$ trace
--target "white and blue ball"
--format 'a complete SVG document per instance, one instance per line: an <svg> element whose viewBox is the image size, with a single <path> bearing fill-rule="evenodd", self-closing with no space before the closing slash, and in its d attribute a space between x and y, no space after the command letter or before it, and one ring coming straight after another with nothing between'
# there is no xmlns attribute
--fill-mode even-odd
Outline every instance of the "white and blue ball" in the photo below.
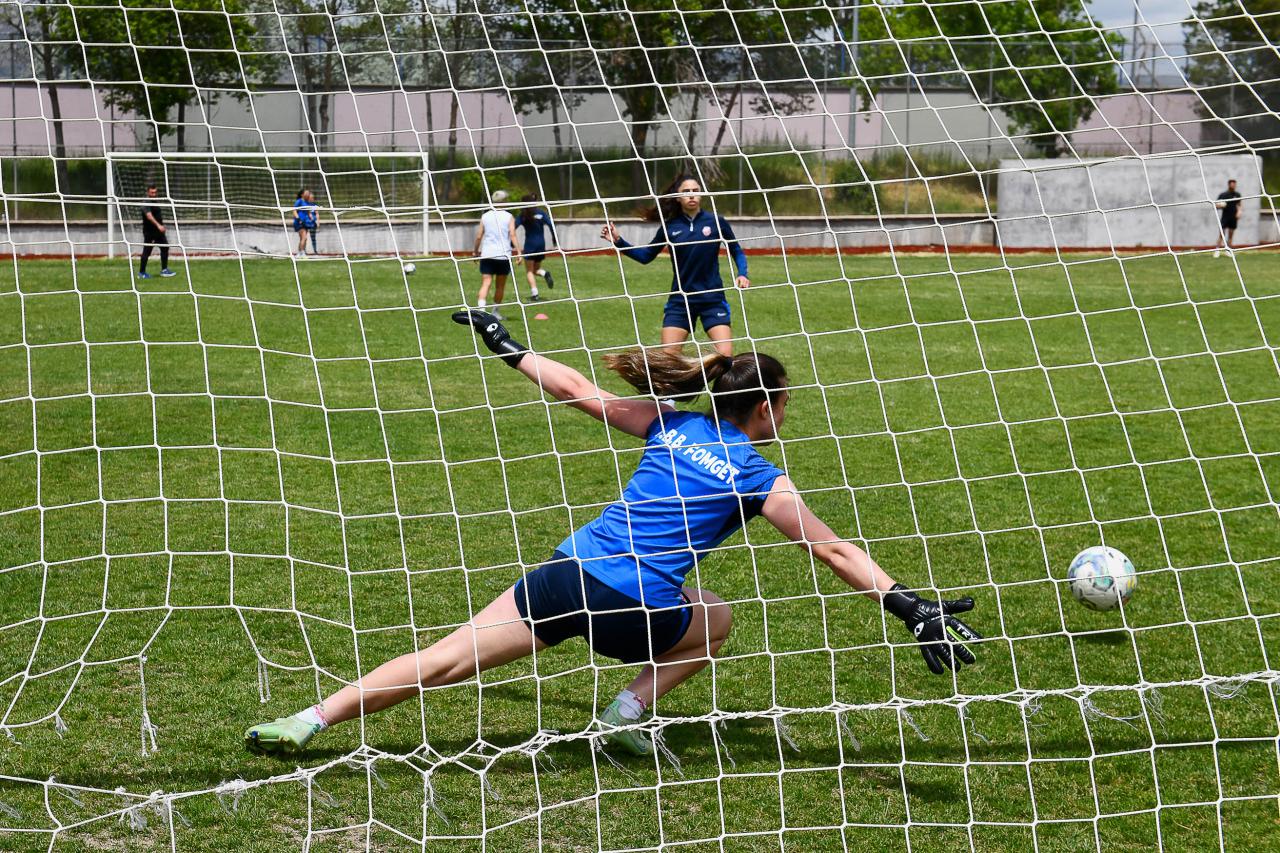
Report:
<svg viewBox="0 0 1280 853"><path fill-rule="evenodd" d="M416 264L412 262L406 262L401 265L404 275L413 275L416 271Z"/></svg>
<svg viewBox="0 0 1280 853"><path fill-rule="evenodd" d="M1128 602L1138 584L1138 578L1133 564L1127 556L1115 548L1103 546L1095 546L1080 552L1072 561L1067 573L1069 587L1075 599L1088 608L1101 611L1110 610Z"/></svg>

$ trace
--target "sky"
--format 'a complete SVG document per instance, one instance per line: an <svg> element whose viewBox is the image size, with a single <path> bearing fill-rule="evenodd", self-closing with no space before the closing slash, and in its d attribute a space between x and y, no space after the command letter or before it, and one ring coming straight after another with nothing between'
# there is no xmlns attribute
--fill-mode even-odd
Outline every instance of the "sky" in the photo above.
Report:
<svg viewBox="0 0 1280 853"><path fill-rule="evenodd" d="M1177 28L1170 26L1159 27L1160 24L1171 24L1191 16L1191 7L1188 0L1093 0L1089 11L1108 28L1123 27L1131 27L1133 22L1135 2L1139 3L1143 19L1156 30L1159 37L1165 41L1177 38Z"/></svg>

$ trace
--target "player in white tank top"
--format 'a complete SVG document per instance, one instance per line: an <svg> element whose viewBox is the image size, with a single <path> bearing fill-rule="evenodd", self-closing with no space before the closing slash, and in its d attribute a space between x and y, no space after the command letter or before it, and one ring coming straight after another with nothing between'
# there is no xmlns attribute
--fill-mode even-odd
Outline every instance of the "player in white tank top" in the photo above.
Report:
<svg viewBox="0 0 1280 853"><path fill-rule="evenodd" d="M482 278L477 304L482 309L486 307L490 286L496 282L496 288L493 313L498 314L497 307L503 299L507 277L511 274L511 262L522 263L516 248L515 220L510 212L495 207L484 213L476 232L474 251L480 262ZM495 205L506 200L507 194L501 190L491 196Z"/></svg>

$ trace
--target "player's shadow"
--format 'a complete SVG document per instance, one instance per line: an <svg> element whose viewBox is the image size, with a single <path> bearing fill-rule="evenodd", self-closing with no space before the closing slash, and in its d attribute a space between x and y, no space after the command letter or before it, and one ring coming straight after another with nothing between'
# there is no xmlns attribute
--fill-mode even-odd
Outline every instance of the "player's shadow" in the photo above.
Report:
<svg viewBox="0 0 1280 853"><path fill-rule="evenodd" d="M1098 646L1111 646L1127 645L1131 642L1128 633L1122 630L1116 630L1073 636L1075 642Z"/></svg>

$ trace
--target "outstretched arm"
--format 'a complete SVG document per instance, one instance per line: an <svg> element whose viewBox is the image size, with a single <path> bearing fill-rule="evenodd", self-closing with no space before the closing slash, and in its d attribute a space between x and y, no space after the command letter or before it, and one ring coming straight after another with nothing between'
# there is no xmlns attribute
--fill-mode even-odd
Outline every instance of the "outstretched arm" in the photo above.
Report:
<svg viewBox="0 0 1280 853"><path fill-rule="evenodd" d="M651 242L644 246L633 246L621 236L616 227L611 223L606 223L601 232L602 238L609 241L625 255L643 264L647 264L653 261L662 251L666 244L666 236L665 227L660 225Z"/></svg>
<svg viewBox="0 0 1280 853"><path fill-rule="evenodd" d="M946 667L957 671L962 664L976 664L976 656L965 644L983 639L980 635L953 614L971 611L975 605L972 598L941 601L923 598L895 581L862 549L836 536L829 526L808 508L788 477L781 476L776 479L764 504L763 515L782 533L826 564L843 580L856 589L867 592L889 613L900 619L919 643L922 656L932 672L941 675Z"/></svg>
<svg viewBox="0 0 1280 853"><path fill-rule="evenodd" d="M852 543L842 539L808 507L788 477L783 476L776 479L764 504L762 515L784 535L827 565L846 583L858 590L870 593L872 598L878 602L892 589L896 582L864 551Z"/></svg>
<svg viewBox="0 0 1280 853"><path fill-rule="evenodd" d="M597 386L575 369L554 360L529 351L527 347L512 338L506 328L489 313L473 309L452 314L452 319L459 324L470 325L489 349L536 384L547 394L576 408L619 430L638 437L646 437L649 427L661 411L672 409L653 400L622 398Z"/></svg>

